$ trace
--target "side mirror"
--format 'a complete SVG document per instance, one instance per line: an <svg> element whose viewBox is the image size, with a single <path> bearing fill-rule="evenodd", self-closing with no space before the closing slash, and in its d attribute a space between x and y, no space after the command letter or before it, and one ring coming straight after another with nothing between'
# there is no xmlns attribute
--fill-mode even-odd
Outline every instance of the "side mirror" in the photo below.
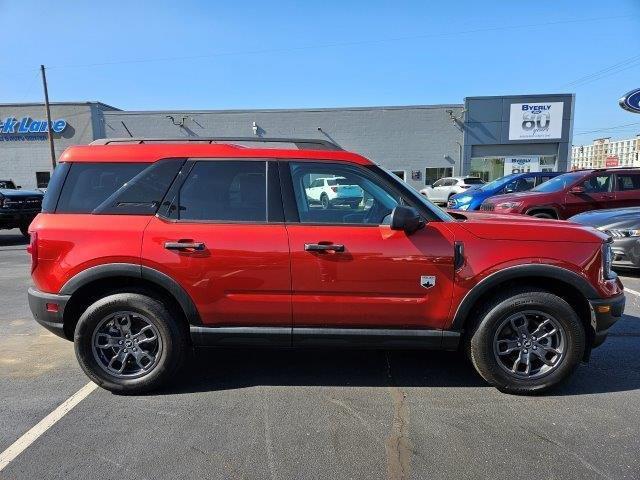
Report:
<svg viewBox="0 0 640 480"><path fill-rule="evenodd" d="M574 194L584 194L585 192L585 188L582 186L573 186L569 191L569 193Z"/></svg>
<svg viewBox="0 0 640 480"><path fill-rule="evenodd" d="M22 187L18 185L17 187L16 185L16 189L21 189Z"/></svg>
<svg viewBox="0 0 640 480"><path fill-rule="evenodd" d="M425 223L415 208L406 206L398 205L393 210L391 214L390 227L393 230L403 230L409 235L424 227Z"/></svg>

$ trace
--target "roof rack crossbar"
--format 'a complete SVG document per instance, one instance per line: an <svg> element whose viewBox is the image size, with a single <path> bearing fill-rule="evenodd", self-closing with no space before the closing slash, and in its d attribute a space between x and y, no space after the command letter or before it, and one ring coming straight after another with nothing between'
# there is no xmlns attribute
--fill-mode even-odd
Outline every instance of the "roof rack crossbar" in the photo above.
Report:
<svg viewBox="0 0 640 480"><path fill-rule="evenodd" d="M321 139L293 138L243 137L191 137L169 138L150 138L138 137L128 138L106 138L94 140L90 145L106 145L118 143L135 143L140 144L151 143L174 142L183 142L187 143L192 142L205 142L210 144L219 143L255 142L260 143L290 143L295 144L298 149L303 150L307 149L324 150L343 150L340 146L330 141Z"/></svg>

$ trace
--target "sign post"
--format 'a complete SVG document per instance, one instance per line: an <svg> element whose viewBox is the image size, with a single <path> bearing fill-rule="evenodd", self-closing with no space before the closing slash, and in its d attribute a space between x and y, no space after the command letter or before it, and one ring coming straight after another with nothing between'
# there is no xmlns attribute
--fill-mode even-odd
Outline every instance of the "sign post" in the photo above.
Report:
<svg viewBox="0 0 640 480"><path fill-rule="evenodd" d="M51 117L49 101L47 83L46 78L45 69L44 65L40 65L44 91L46 114L48 128L47 128L51 159L52 165L52 169L56 169L56 160L54 144L52 123L51 122Z"/></svg>

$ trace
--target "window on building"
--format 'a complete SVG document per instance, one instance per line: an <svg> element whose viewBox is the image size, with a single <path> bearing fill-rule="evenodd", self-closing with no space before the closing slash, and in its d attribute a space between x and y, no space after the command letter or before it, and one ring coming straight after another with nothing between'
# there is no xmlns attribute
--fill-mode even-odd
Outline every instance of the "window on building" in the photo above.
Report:
<svg viewBox="0 0 640 480"><path fill-rule="evenodd" d="M177 218L181 220L210 221L228 221L265 222L267 217L266 186L266 161L243 161L224 161L198 162L193 168L179 193L178 206L175 210Z"/></svg>
<svg viewBox="0 0 640 480"><path fill-rule="evenodd" d="M47 188L50 180L50 172L46 171L47 172L36 172L36 178L37 188Z"/></svg>
<svg viewBox="0 0 640 480"><path fill-rule="evenodd" d="M453 167L445 167L443 168L425 168L425 185L431 185L441 178L448 177L452 176L453 172Z"/></svg>
<svg viewBox="0 0 640 480"><path fill-rule="evenodd" d="M392 173L399 177L401 180L406 181L406 173L403 169L402 171L392 171Z"/></svg>

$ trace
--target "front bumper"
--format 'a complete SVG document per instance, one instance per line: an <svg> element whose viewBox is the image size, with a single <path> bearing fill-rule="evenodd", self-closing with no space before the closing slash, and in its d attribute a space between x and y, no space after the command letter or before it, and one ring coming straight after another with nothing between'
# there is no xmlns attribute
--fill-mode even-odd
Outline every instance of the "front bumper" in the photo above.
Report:
<svg viewBox="0 0 640 480"><path fill-rule="evenodd" d="M590 299L589 302L591 313L591 325L594 333L592 347L594 348L602 344L605 340L609 330L620 318L623 314L626 300L624 293L623 293L607 299Z"/></svg>
<svg viewBox="0 0 640 480"><path fill-rule="evenodd" d="M35 320L41 325L53 333L62 338L68 339L64 331L63 317L65 308L70 296L68 295L61 295L42 292L32 287L28 291L28 300L30 309ZM51 311L47 308L47 304L55 304L59 307L57 311Z"/></svg>

